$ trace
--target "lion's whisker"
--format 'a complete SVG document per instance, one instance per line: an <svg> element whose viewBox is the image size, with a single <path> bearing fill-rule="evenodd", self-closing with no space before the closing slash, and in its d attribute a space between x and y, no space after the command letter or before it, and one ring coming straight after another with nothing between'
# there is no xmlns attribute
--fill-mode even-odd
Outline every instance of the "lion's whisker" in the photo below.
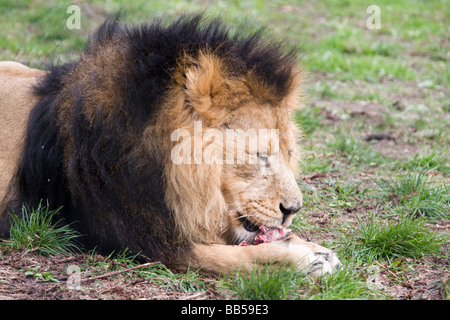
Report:
<svg viewBox="0 0 450 320"><path fill-rule="evenodd" d="M248 214L244 215L239 215L232 220L239 220L243 218L253 217L255 215L251 214Z"/></svg>

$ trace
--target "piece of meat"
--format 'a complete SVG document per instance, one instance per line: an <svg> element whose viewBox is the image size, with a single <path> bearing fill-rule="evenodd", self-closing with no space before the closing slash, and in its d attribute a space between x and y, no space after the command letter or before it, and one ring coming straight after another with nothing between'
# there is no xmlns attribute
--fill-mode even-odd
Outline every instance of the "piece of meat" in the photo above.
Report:
<svg viewBox="0 0 450 320"><path fill-rule="evenodd" d="M246 241L242 241L239 245L242 246L246 246L251 244L253 245L257 245L261 243L269 243L274 241L283 239L289 236L292 231L292 230L284 228L285 227L271 227L271 228L264 226L260 226L259 229L260 229L260 233L256 236L252 244Z"/></svg>

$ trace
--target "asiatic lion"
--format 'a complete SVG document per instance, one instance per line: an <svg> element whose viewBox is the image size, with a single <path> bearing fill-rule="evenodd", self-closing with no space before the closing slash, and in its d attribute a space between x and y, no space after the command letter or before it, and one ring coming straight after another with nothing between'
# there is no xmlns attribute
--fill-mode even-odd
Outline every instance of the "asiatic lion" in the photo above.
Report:
<svg viewBox="0 0 450 320"><path fill-rule="evenodd" d="M158 21L137 26L127 26L119 23L117 14L106 20L92 38L78 61L52 67L50 72L30 71L26 85L14 78L10 70L2 75L1 117L9 116L15 124L0 127L2 143L10 147L1 150L2 184L9 183L0 224L3 236L7 236L9 228L8 212L20 213L22 203L34 208L44 198L52 209L62 206L63 218L82 234L85 246L105 253L127 249L176 268L201 268L202 272L230 273L239 268L249 268L271 262L285 262L315 274L330 273L340 264L333 251L314 243L305 241L293 234L284 239L256 245L238 245L244 240L251 243L258 233L259 226L288 228L302 204L302 196L296 181L296 127L289 117L298 108L299 88L301 77L295 52L283 50L281 45L264 40L259 32L248 35L237 32L233 36L227 27L217 19L205 21L201 15L182 17L169 24ZM236 161L235 155L216 149L213 163L198 162L198 146L184 149L181 155L185 161L173 161L174 150L185 138L174 138L174 132L181 129L196 138L195 125L200 123L203 132L212 129L225 135L231 130L254 132L262 142L261 130L276 130L279 140L271 140L264 152L259 152L244 141L244 161L253 156L254 163ZM203 138L200 147L200 160L213 141ZM4 87L7 81L14 81L15 87ZM24 116L30 111L26 132Z"/></svg>

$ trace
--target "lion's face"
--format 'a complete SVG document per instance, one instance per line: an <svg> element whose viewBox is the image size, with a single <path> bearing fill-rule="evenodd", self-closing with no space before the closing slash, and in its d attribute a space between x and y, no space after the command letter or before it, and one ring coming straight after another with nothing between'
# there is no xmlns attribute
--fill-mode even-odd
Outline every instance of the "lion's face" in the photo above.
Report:
<svg viewBox="0 0 450 320"><path fill-rule="evenodd" d="M227 224L226 235L228 243L238 243L243 240L252 241L259 232L259 226L276 227L282 226L287 227L291 224L293 218L302 205L302 194L296 182L294 171L297 165L294 156L296 149L293 124L290 122L288 113L286 109L249 103L233 114L226 125L227 129L241 129L245 132L256 132L257 142L247 138L245 150L246 158L244 164L237 164L237 154L233 155L235 161L229 161L230 164L224 163L222 174L222 190L226 205L227 214L225 218ZM264 141L267 141L267 148L264 147ZM253 161L249 160L253 157Z"/></svg>

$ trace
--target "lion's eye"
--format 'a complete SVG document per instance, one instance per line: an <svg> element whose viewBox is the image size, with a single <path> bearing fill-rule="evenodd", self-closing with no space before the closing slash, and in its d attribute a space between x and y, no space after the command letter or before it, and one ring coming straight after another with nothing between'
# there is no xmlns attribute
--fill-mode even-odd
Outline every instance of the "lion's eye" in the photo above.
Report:
<svg viewBox="0 0 450 320"><path fill-rule="evenodd" d="M266 165L270 164L269 163L269 157L267 153L258 153L257 156L258 154L258 158L262 160L265 164Z"/></svg>

